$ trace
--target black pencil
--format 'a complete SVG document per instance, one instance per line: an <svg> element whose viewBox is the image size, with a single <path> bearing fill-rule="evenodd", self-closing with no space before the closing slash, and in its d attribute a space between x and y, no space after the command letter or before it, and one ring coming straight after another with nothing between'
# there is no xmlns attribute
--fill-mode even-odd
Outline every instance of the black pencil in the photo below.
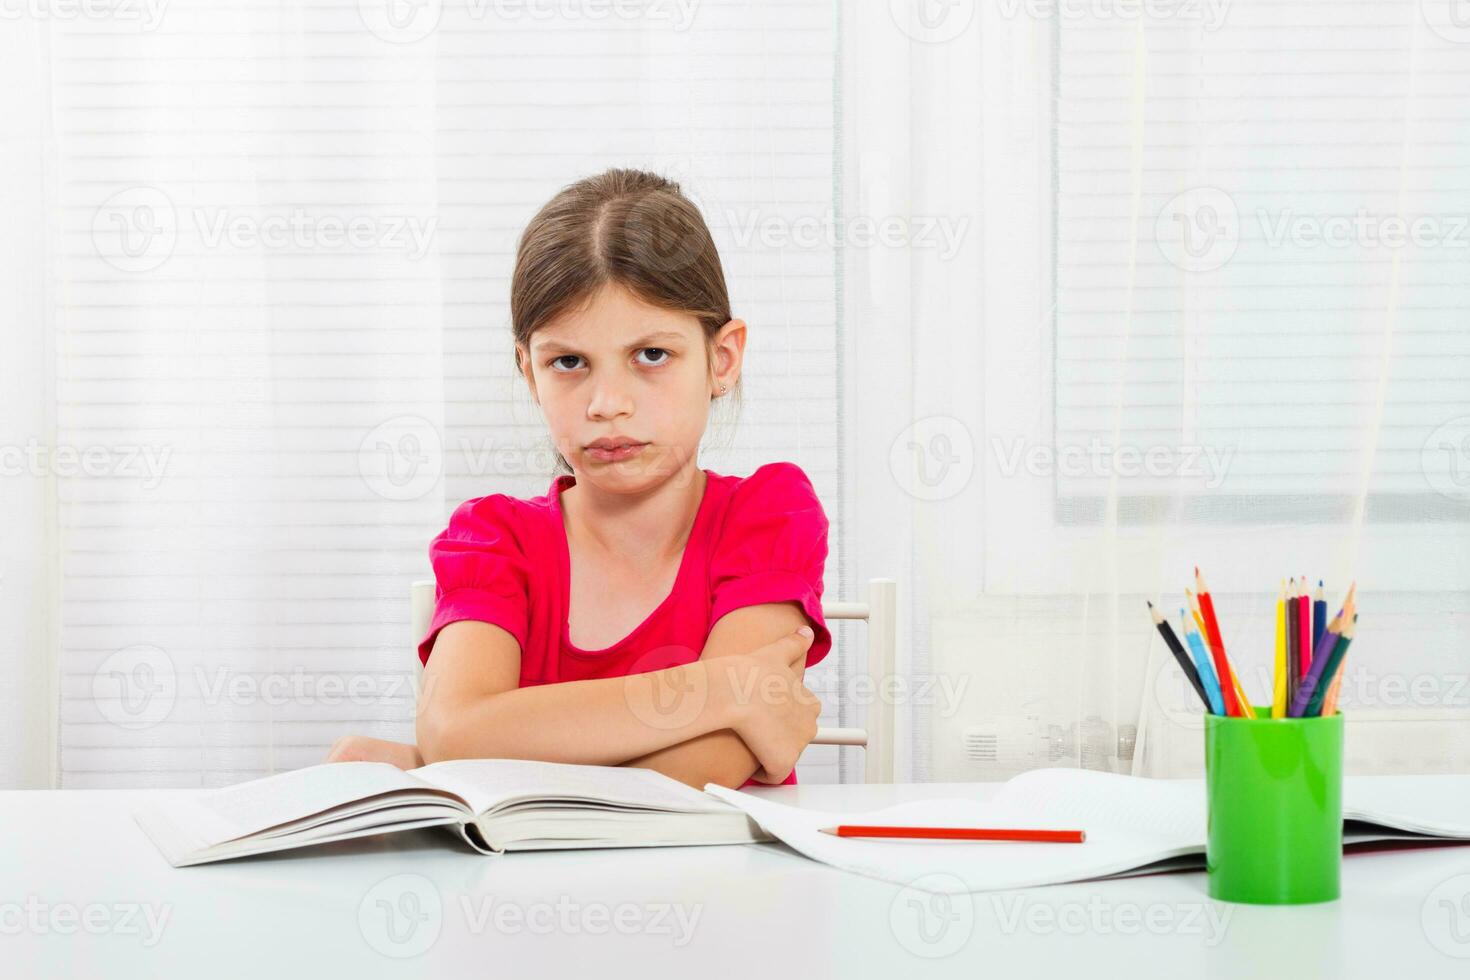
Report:
<svg viewBox="0 0 1470 980"><path fill-rule="evenodd" d="M1299 591L1296 586L1296 580L1292 578L1286 605L1287 621L1287 691L1286 704L1290 705L1294 703L1300 683L1300 646Z"/></svg>
<svg viewBox="0 0 1470 980"><path fill-rule="evenodd" d="M1211 705L1194 664L1168 623L1151 603L1147 602L1150 613L1156 627L1188 680L1196 691L1204 706L1207 714L1212 712Z"/></svg>

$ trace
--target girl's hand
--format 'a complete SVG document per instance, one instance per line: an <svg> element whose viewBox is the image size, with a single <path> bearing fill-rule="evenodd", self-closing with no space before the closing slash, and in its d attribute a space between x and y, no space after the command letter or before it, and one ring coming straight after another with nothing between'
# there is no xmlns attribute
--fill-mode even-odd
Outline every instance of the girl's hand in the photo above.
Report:
<svg viewBox="0 0 1470 980"><path fill-rule="evenodd" d="M751 779L765 783L781 783L791 773L801 752L815 736L821 707L819 699L803 684L802 677L803 665L813 637L809 627L803 627L747 655L722 658L711 663L711 669L723 671L735 709L734 729L761 764Z"/></svg>
<svg viewBox="0 0 1470 980"><path fill-rule="evenodd" d="M372 761L389 763L405 770L417 768L424 764L416 745L389 741L364 736L350 735L338 738L329 751L324 762Z"/></svg>

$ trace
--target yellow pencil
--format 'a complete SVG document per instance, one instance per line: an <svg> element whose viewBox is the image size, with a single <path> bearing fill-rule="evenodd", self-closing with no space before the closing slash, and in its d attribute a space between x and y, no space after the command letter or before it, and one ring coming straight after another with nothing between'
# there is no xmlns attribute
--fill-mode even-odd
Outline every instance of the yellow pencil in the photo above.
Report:
<svg viewBox="0 0 1470 980"><path fill-rule="evenodd" d="M1275 657L1273 687L1272 718L1284 718L1287 713L1287 623L1285 606L1286 594L1286 584L1283 580L1276 608Z"/></svg>
<svg viewBox="0 0 1470 980"><path fill-rule="evenodd" d="M1193 592L1186 588L1185 592L1190 610L1191 614L1202 637L1208 639L1210 634L1206 627L1202 616L1197 598Z"/></svg>

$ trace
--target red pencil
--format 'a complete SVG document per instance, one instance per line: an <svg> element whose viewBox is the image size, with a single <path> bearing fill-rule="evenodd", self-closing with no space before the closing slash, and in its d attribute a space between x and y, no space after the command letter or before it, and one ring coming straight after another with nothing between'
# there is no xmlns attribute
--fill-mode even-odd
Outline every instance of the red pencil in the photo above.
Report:
<svg viewBox="0 0 1470 980"><path fill-rule="evenodd" d="M1083 830L1052 830L896 826L864 825L839 825L835 827L819 828L819 832L841 837L865 837L1028 842L1083 843L1086 837Z"/></svg>
<svg viewBox="0 0 1470 980"><path fill-rule="evenodd" d="M1307 586L1305 576L1302 580L1302 593L1299 598L1299 625L1301 648L1301 654L1299 662L1300 677L1304 680L1310 669L1312 657L1313 635L1313 628L1311 598Z"/></svg>
<svg viewBox="0 0 1470 980"><path fill-rule="evenodd" d="M1218 678L1229 678L1230 672L1223 641L1215 614L1212 599L1197 567L1195 567L1197 591L1196 592L1205 626L1205 639L1214 659ZM1227 716L1239 717L1245 714L1245 707L1240 705L1232 685L1221 683Z"/></svg>

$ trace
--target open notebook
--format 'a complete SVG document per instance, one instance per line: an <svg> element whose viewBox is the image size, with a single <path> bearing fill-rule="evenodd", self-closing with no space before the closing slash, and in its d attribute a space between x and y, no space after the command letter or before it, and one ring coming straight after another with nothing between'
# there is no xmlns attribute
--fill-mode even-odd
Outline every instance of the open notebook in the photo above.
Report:
<svg viewBox="0 0 1470 980"><path fill-rule="evenodd" d="M637 768L572 765L501 759L443 761L406 771L382 762L323 763L139 809L133 818L173 866L179 867L345 839L423 827L444 826L484 854L543 849L744 843L771 839L742 811L655 771Z"/></svg>
<svg viewBox="0 0 1470 980"><path fill-rule="evenodd" d="M741 808L768 832L806 857L867 876L937 892L988 891L1203 867L1207 836L1204 781L1147 779L1079 769L1036 769L1011 778L988 800L937 797L870 811L823 812L784 805L752 794L707 784L706 792ZM1344 783L1344 846L1347 851L1373 841L1470 842L1470 775L1348 777ZM1087 840L1080 844L890 840L835 837L817 830L842 823L893 825L1084 829Z"/></svg>

